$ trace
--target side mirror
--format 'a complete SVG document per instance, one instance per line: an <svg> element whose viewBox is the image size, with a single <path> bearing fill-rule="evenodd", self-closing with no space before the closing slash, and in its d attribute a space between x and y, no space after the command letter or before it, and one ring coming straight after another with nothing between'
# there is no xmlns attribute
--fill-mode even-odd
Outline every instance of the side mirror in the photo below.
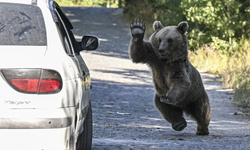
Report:
<svg viewBox="0 0 250 150"><path fill-rule="evenodd" d="M99 38L97 36L93 35L87 35L83 36L83 37L80 43L80 45L82 50L95 50L99 47L100 43Z"/></svg>

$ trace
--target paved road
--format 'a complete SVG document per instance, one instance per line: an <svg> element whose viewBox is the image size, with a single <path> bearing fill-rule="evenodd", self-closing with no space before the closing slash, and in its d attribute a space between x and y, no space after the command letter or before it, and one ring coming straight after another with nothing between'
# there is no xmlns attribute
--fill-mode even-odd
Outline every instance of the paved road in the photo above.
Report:
<svg viewBox="0 0 250 150"><path fill-rule="evenodd" d="M201 73L205 86L210 98L211 104L211 120L209 128L210 132L210 136L196 136L196 123L186 116L188 124L187 128L180 132L173 131L169 123L163 119L154 106L153 101L154 90L150 72L146 65L132 63L128 56L128 49L130 38L129 24L125 23L121 9L93 8L86 8L74 7L72 8L63 8L75 27L74 34L78 38L85 34L93 34L98 36L101 40L101 44L98 50L94 51L81 53L83 57L90 69L91 73L93 89L91 99L92 100L94 129L93 136L93 150L126 150L130 149L135 150L144 150L157 149L162 150L172 149L170 150L189 149L195 150L204 149L226 149L243 150L250 149L250 129L249 120L240 115L234 115L239 109L232 102L231 90L221 88L221 83L215 82L216 78L208 73Z"/></svg>

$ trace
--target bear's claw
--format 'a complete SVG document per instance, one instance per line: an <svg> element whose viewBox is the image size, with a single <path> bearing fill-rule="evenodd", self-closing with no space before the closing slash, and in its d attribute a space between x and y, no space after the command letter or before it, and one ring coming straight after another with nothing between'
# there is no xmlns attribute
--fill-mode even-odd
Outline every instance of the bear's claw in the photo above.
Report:
<svg viewBox="0 0 250 150"><path fill-rule="evenodd" d="M171 104L174 105L175 103L172 99L168 97L163 95L163 96L160 97L160 101L167 104Z"/></svg>

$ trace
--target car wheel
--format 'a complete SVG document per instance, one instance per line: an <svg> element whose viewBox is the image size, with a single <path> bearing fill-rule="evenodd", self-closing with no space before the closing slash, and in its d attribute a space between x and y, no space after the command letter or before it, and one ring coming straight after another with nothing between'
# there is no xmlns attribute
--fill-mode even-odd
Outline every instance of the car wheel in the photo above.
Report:
<svg viewBox="0 0 250 150"><path fill-rule="evenodd" d="M92 112L91 103L89 106L89 109L83 124L84 128L84 130L78 137L76 145L76 149L79 150L91 150L92 142Z"/></svg>

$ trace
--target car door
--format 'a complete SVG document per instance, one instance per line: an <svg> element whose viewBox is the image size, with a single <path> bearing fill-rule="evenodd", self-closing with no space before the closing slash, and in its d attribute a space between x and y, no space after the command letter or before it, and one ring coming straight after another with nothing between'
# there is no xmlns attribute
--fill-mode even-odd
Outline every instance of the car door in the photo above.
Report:
<svg viewBox="0 0 250 150"><path fill-rule="evenodd" d="M83 130L83 125L82 125L87 113L88 107L90 103L90 87L91 89L90 82L90 76L89 71L85 63L80 54L80 49L79 44L74 37L74 36L71 30L73 27L72 25L60 7L56 4L54 8L58 20L57 24L61 32L65 47L65 50L68 55L73 61L77 68L77 76L76 83L81 86L81 91L78 91L79 95L78 95L79 100L77 104L78 108L77 114L78 114L77 118L78 122L77 121L76 127L77 135L81 133Z"/></svg>

